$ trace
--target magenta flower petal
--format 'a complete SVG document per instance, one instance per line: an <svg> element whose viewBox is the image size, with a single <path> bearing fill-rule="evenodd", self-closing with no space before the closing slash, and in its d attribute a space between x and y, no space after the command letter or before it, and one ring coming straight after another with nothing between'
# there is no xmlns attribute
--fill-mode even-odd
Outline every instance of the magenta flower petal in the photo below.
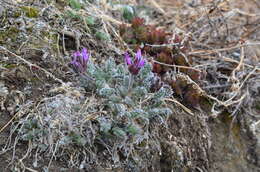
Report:
<svg viewBox="0 0 260 172"><path fill-rule="evenodd" d="M80 51L77 51L73 53L74 57L80 56Z"/></svg>
<svg viewBox="0 0 260 172"><path fill-rule="evenodd" d="M77 61L77 59L80 55L80 51L77 51L73 53L73 61Z"/></svg>
<svg viewBox="0 0 260 172"><path fill-rule="evenodd" d="M135 57L136 59L134 60L140 61L142 58L141 50L139 48L138 50Z"/></svg>
<svg viewBox="0 0 260 172"><path fill-rule="evenodd" d="M132 61L128 53L126 51L125 56L125 61L127 65L131 65L132 63Z"/></svg>
<svg viewBox="0 0 260 172"><path fill-rule="evenodd" d="M140 68L144 66L146 62L144 59L141 59L141 62L140 60L137 66Z"/></svg>
<svg viewBox="0 0 260 172"><path fill-rule="evenodd" d="M139 49L136 54L135 57L134 62L132 62L131 58L127 52L125 54L125 61L128 66L128 68L131 74L132 73L133 75L137 75L142 67L144 66L146 62L141 53L141 50Z"/></svg>
<svg viewBox="0 0 260 172"><path fill-rule="evenodd" d="M89 56L88 52L86 48L83 48L82 52L82 56L84 61L87 62L89 58Z"/></svg>

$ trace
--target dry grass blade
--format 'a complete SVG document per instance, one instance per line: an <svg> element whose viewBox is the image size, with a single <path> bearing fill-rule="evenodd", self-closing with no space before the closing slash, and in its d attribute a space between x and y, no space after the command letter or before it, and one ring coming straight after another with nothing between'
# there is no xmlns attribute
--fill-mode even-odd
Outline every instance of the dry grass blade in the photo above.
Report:
<svg viewBox="0 0 260 172"><path fill-rule="evenodd" d="M0 129L0 134L4 129L5 131L5 128L9 126L20 113L18 111L4 126Z"/></svg>
<svg viewBox="0 0 260 172"><path fill-rule="evenodd" d="M152 60L152 62L156 63L169 67L179 68L186 69L191 69L198 72L202 72L202 71L193 67L185 66L176 65L163 63L155 60Z"/></svg>
<svg viewBox="0 0 260 172"><path fill-rule="evenodd" d="M164 100L171 102L172 102L178 105L186 112L190 115L193 116L195 116L190 109L189 109L178 101L176 99L172 98L170 99L168 98Z"/></svg>
<svg viewBox="0 0 260 172"><path fill-rule="evenodd" d="M150 0L150 1L154 7L156 7L162 14L166 15L166 13L155 0Z"/></svg>
<svg viewBox="0 0 260 172"><path fill-rule="evenodd" d="M190 55L197 55L195 54L203 55L207 55L214 54L219 52L228 51L243 47L251 46L260 45L260 42L255 42L257 43L250 43L240 44L235 46L224 48L219 49L207 50L197 50L187 53Z"/></svg>

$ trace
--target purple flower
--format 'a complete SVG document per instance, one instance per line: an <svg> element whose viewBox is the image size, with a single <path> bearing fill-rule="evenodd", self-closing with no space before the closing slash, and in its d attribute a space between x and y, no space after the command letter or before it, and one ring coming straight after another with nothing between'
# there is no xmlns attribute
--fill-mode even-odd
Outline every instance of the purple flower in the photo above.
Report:
<svg viewBox="0 0 260 172"><path fill-rule="evenodd" d="M87 63L89 59L89 55L87 49L85 48L83 48L82 51L77 51L73 53L73 55L71 63L73 66L74 70L80 73L81 73L85 72L87 67Z"/></svg>
<svg viewBox="0 0 260 172"><path fill-rule="evenodd" d="M134 61L132 61L132 60L128 53L126 51L125 56L125 61L128 66L128 68L131 74L132 73L133 75L137 75L142 67L144 66L146 62L141 53L141 50L139 49L136 54L135 57Z"/></svg>

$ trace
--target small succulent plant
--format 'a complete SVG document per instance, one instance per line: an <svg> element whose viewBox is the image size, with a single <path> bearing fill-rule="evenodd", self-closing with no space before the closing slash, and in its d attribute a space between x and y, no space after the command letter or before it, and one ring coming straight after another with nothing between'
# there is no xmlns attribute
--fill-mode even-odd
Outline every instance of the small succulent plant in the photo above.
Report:
<svg viewBox="0 0 260 172"><path fill-rule="evenodd" d="M156 60L163 63L187 66L191 63L191 59L187 58L183 56L188 48L187 45L187 41L185 41L178 35L173 36L169 33L162 29L158 29L155 27L150 25L146 25L144 19L136 17L132 20L130 28L125 25L121 25L120 29L120 33L122 37L128 44L134 48L138 48L142 47L143 51L145 52ZM160 74L163 74L169 70L169 67L154 63L153 67L153 71ZM172 44L172 46L166 46L162 44L168 44L168 45Z"/></svg>
<svg viewBox="0 0 260 172"><path fill-rule="evenodd" d="M158 29L153 26L145 24L145 20L141 18L136 17L131 20L131 26L121 25L120 29L120 33L122 37L129 45L135 49L140 49L142 46L142 51L153 58L155 60L153 64L152 71L160 76L162 81L167 83L171 86L175 93L175 95L179 96L182 100L193 107L198 107L200 95L196 93L198 92L192 87L186 87L190 84L186 84L178 77L174 76L173 79L168 80L164 80L165 76L168 72L173 73L172 68L166 65L175 65L180 66L191 67L192 63L192 60L189 56L185 55L189 49L188 46L188 41L183 38L178 34L173 35L169 33L162 29ZM189 78L198 83L204 77L203 73L193 69L183 68L179 68L180 73L188 76ZM167 64L162 66L162 63ZM173 74L177 76L177 73Z"/></svg>

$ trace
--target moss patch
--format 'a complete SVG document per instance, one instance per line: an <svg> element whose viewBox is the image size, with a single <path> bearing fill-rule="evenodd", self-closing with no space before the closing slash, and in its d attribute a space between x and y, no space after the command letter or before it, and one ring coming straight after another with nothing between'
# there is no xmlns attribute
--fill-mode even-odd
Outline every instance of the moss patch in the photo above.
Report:
<svg viewBox="0 0 260 172"><path fill-rule="evenodd" d="M24 6L20 8L23 10L21 11L24 11L27 17L32 18L37 18L39 14L39 13L38 9L37 9L33 7L28 6Z"/></svg>

